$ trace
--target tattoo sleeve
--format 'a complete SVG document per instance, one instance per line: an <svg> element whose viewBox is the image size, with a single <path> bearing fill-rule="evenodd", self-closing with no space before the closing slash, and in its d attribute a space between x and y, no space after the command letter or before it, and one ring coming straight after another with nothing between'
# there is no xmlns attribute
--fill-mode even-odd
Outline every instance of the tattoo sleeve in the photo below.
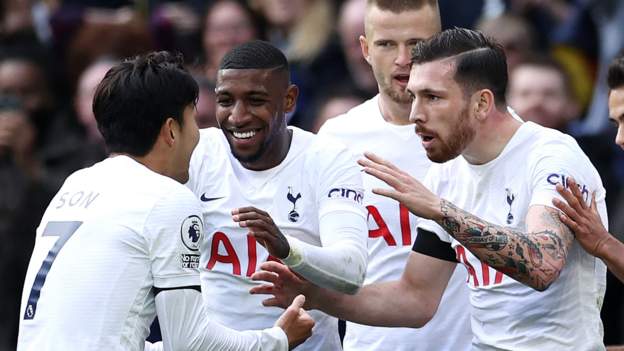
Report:
<svg viewBox="0 0 624 351"><path fill-rule="evenodd" d="M568 251L574 239L573 235L569 228L560 221L557 209L538 205L534 211L532 207L527 216L527 226L530 231L526 233L502 226L487 222L457 207L442 198L441 205L442 219L437 221L446 231L481 260L501 272L517 280L538 290L544 290L557 278L565 263Z"/></svg>

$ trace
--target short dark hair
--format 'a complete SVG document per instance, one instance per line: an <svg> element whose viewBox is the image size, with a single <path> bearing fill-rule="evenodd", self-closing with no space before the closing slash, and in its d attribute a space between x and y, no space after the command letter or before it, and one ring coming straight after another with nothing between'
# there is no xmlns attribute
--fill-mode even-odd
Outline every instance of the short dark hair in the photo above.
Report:
<svg viewBox="0 0 624 351"><path fill-rule="evenodd" d="M150 53L126 60L110 69L97 87L93 103L93 110L98 127L104 138L108 151L115 153L125 153L135 156L144 156L151 150L166 119L171 117L182 125L184 109L189 105L196 103L198 96L198 86L194 79L184 68L182 55L162 51Z"/></svg>
<svg viewBox="0 0 624 351"><path fill-rule="evenodd" d="M218 70L229 69L282 69L288 71L288 62L284 54L277 48L266 41L258 40L254 40L238 45L231 50L223 57Z"/></svg>
<svg viewBox="0 0 624 351"><path fill-rule="evenodd" d="M607 82L609 89L614 89L619 88L624 86L624 50L622 50L611 63L608 69L607 78Z"/></svg>
<svg viewBox="0 0 624 351"><path fill-rule="evenodd" d="M455 72L454 79L463 89L465 94L469 95L478 89L488 88L493 92L496 105L500 108L504 108L506 102L505 98L508 78L506 59L502 46L480 32L463 28L454 28L443 31L424 41L417 43L412 52L412 64L419 64L447 58L455 58Z"/></svg>
<svg viewBox="0 0 624 351"><path fill-rule="evenodd" d="M438 0L367 0L367 6L375 6L382 10L391 12L395 13L399 13L405 11L414 10L418 10L424 6L430 6L438 9Z"/></svg>

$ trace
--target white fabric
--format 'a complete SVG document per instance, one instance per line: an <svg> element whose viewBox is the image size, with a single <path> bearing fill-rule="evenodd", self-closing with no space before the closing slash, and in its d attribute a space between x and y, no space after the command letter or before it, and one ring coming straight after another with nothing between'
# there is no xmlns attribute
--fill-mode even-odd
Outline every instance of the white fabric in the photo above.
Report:
<svg viewBox="0 0 624 351"><path fill-rule="evenodd" d="M469 350L471 337L468 306L468 290L465 285L466 275L464 268L458 267L450 280L437 312L433 319L421 329L372 327L348 322L344 344L344 350L348 350ZM418 179L423 179L431 163L427 158L419 137L415 134L414 125L397 126L384 121L378 106L378 96L354 108L344 115L328 120L318 134L336 137L354 152L360 155L369 150L388 160ZM364 202L369 210L368 219L369 236L368 243L369 260L365 284L400 279L417 233L416 230L417 218L404 207L395 201L372 193L371 189L387 187L384 183L366 173L363 177L365 192Z"/></svg>
<svg viewBox="0 0 624 351"><path fill-rule="evenodd" d="M157 312L162 333L164 351L209 350L250 351L259 351L288 350L288 343L286 335L281 328L275 327L262 331L246 331L238 332L213 322L207 318L204 309L196 307L202 305L202 297L199 291L188 289L175 289L177 290L162 291L156 297Z"/></svg>
<svg viewBox="0 0 624 351"><path fill-rule="evenodd" d="M361 223L365 221L364 209L361 203L362 189L361 176L353 155L341 145L292 127L293 135L288 155L277 167L263 171L246 170L234 157L222 132L217 129L206 129L201 131L200 142L191 159L190 181L187 185L197 196L204 199L202 209L205 221L206 235L201 245L201 278L204 301L211 316L224 325L239 330L265 328L272 325L281 312L279 308L263 308L261 302L266 296L249 294L249 288L261 283L248 279L261 263L269 259L268 252L231 219L231 209L247 206L254 206L269 213L284 235L310 245L328 247L331 243L351 241L352 247L362 250L360 254L351 257L353 263L332 267L334 275L343 274L347 281L360 281L366 263L357 261L365 256L365 232L358 238L349 235L336 238L342 233L325 233L319 223L320 219L334 212L349 212L360 217ZM336 324L336 319L318 311L310 311L316 322L312 337L296 349L305 350L334 350L340 348ZM310 251L302 256L307 259L315 255Z"/></svg>
<svg viewBox="0 0 624 351"><path fill-rule="evenodd" d="M603 332L599 313L604 295L606 268L602 262L588 254L575 241L568 254L566 264L559 277L545 292L539 292L496 271L480 261L434 222L425 220L418 226L434 232L444 241L451 242L462 262L471 273L468 282L471 291L473 342L477 350L603 350ZM425 183L432 191L459 207L489 222L526 232L525 218L531 205L551 206L552 197L560 197L554 187L572 175L581 186L582 193L591 198L592 191L597 191L597 201L604 224L607 224L604 189L597 171L572 138L557 131L527 121L518 130L497 158L483 165L470 165L462 156L446 163L432 166Z"/></svg>
<svg viewBox="0 0 624 351"><path fill-rule="evenodd" d="M324 287L329 287L341 292L354 295L362 285L365 277L367 257L365 243L362 239L362 234L367 232L366 225L360 214L348 211L329 211L319 219L320 232L322 237L323 247L305 243L293 237L288 238L291 249L289 256L281 261L294 271L300 274L317 285Z"/></svg>
<svg viewBox="0 0 624 351"><path fill-rule="evenodd" d="M103 161L89 168L78 171L68 178L48 207L38 228L36 242L26 277L22 301L18 350L142 350L156 311L153 287L166 288L198 285L199 243L202 231L200 203L188 189L171 179L155 173L128 157L118 156ZM36 306L28 301L35 280L42 282L41 276L45 277ZM47 255L52 264L47 274L40 269ZM183 319L169 322L184 327L192 320ZM51 248L61 242L68 237L67 241L57 250ZM188 311L189 306L180 305L176 307ZM58 253L55 257L49 255L50 251ZM69 223L81 223L72 227ZM202 330L203 334L213 330Z"/></svg>

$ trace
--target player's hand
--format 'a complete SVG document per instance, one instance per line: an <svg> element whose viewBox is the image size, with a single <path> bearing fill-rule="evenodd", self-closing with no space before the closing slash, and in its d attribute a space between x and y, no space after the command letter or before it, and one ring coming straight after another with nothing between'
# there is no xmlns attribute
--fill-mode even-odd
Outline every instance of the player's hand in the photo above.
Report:
<svg viewBox="0 0 624 351"><path fill-rule="evenodd" d="M305 297L302 295L298 295L291 304L275 323L275 326L282 328L288 337L289 349L293 349L298 345L304 342L312 333L312 329L315 323L311 317L302 307L305 302Z"/></svg>
<svg viewBox="0 0 624 351"><path fill-rule="evenodd" d="M286 238L277 227L268 213L252 206L234 209L232 212L232 219L244 228L248 228L250 235L254 236L259 243L266 248L269 253L273 256L282 259L287 257L290 252L290 247Z"/></svg>
<svg viewBox="0 0 624 351"><path fill-rule="evenodd" d="M442 217L440 206L440 199L417 180L391 163L372 153L364 153L365 158L359 160L358 163L362 166L365 172L383 181L393 189L381 188L373 188L373 193L391 198L406 206L413 214L420 217L434 220Z"/></svg>
<svg viewBox="0 0 624 351"><path fill-rule="evenodd" d="M263 300L262 305L269 307L278 307L287 308L298 294L303 294L308 297L308 306L304 306L309 309L311 300L316 295L315 290L317 287L292 271L286 266L278 262L272 261L268 261L260 264L260 269L251 276L251 280L268 282L261 285L255 286L250 289L250 294L268 294L274 296Z"/></svg>
<svg viewBox="0 0 624 351"><path fill-rule="evenodd" d="M601 253L612 237L607 231L603 225L598 212L594 193L592 196L591 206L587 205L579 188L574 179L570 177L567 182L568 184L568 189L564 188L561 184L557 184L556 188L558 192L566 201L566 203L556 198L552 200L553 204L566 214L560 214L561 221L569 227L575 234L576 239L587 252L595 256L601 257Z"/></svg>

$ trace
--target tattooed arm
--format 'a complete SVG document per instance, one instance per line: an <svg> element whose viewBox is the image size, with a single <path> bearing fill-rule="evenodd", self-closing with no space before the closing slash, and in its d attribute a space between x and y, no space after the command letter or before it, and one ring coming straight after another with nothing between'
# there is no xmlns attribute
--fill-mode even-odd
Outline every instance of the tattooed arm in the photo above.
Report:
<svg viewBox="0 0 624 351"><path fill-rule="evenodd" d="M434 194L415 179L388 162L372 154L365 154L366 158L359 161L366 172L382 180L394 189L373 189L374 193L392 198L405 205L411 212L420 217L434 220L482 261L513 278L537 290L545 290L559 275L564 266L568 251L573 241L572 232L561 222L557 209L539 205L530 206L526 220L527 232L517 231L507 227L492 224L461 209Z"/></svg>
<svg viewBox="0 0 624 351"><path fill-rule="evenodd" d="M559 275L564 266L568 251L574 239L573 235L569 228L560 221L558 209L537 205L530 207L526 218L527 232L517 231L507 227L492 224L477 217L457 207L448 201L440 199L440 214L432 218L451 235L476 256L490 266L527 285L539 291L545 290Z"/></svg>

